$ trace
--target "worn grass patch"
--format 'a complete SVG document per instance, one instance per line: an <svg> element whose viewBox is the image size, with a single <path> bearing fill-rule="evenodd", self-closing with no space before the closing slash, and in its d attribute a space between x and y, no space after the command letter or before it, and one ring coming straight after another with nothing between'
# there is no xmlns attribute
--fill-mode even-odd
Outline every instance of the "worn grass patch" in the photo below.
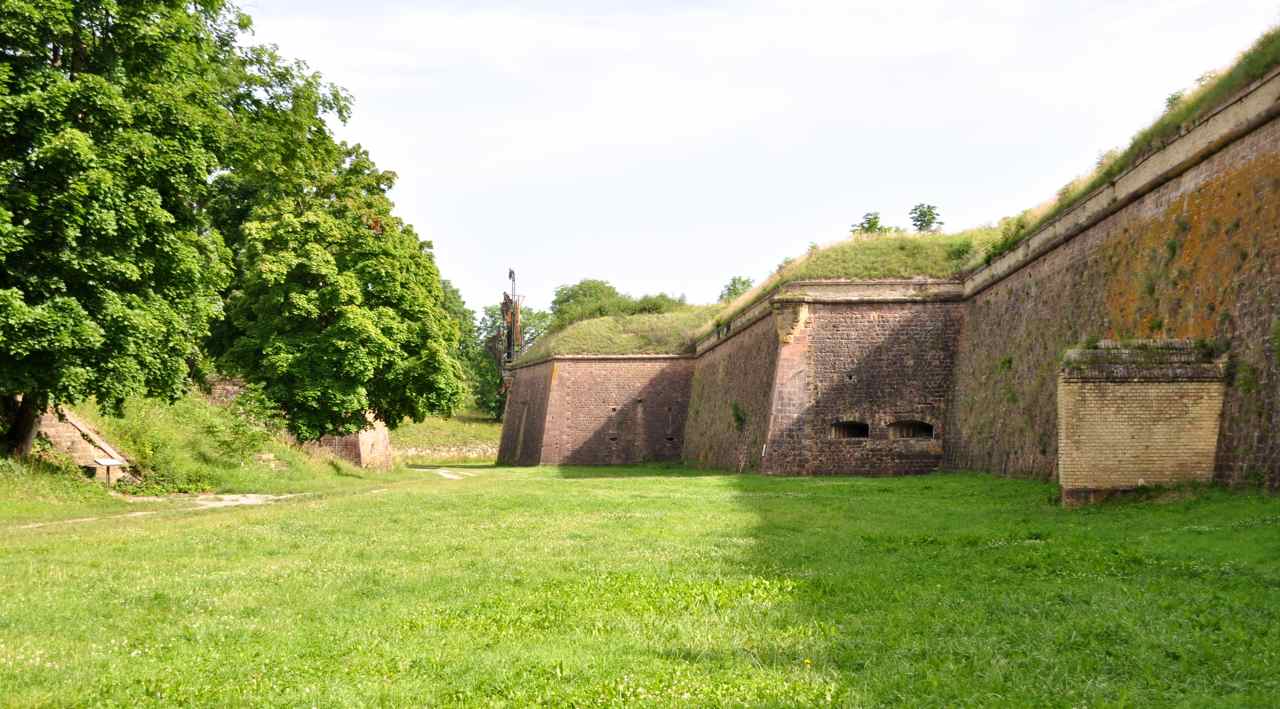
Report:
<svg viewBox="0 0 1280 709"><path fill-rule="evenodd" d="M540 337L518 360L523 363L534 362L556 355L591 354L679 354L689 352L691 334L713 319L722 307L718 305L686 307L669 313L602 317L575 323L560 331Z"/></svg>
<svg viewBox="0 0 1280 709"><path fill-rule="evenodd" d="M0 680L5 702L18 705L567 706L638 704L661 706L868 705L1141 706L1270 705L1280 693L1280 582L1280 499L1212 490L1161 503L1110 504L1073 513L1055 506L1051 485L965 474L889 479L809 479L716 475L674 468L518 469L454 468L458 478L392 484L376 494L333 493L261 507L6 532L0 539Z"/></svg>

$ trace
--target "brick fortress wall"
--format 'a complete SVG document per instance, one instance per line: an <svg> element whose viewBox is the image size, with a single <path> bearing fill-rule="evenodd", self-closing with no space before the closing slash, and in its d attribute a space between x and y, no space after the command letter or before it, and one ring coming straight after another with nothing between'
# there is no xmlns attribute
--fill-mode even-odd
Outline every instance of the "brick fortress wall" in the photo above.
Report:
<svg viewBox="0 0 1280 709"><path fill-rule="evenodd" d="M1091 338L1210 339L1229 351L1236 377L1228 379L1218 445L1217 480L1280 483L1280 437L1274 428L1280 412L1280 122L1272 118L1212 153L1056 247L1026 259L1005 277L972 294L966 306L966 324L957 350L953 401L947 423L947 466L1047 479L1057 477L1057 373L1063 351ZM1194 130L1179 140L1202 141Z"/></svg>
<svg viewBox="0 0 1280 709"><path fill-rule="evenodd" d="M500 462L523 465L542 464L618 464L680 460L693 368L692 360L685 357L637 356L558 358L532 366L516 369L506 415L517 417L512 427L505 424L499 456ZM519 430L526 432L522 448L519 439Z"/></svg>
<svg viewBox="0 0 1280 709"><path fill-rule="evenodd" d="M867 475L919 474L935 470L942 460L944 423L951 380L952 354L961 329L962 305L948 302L889 302L885 303L821 303L793 306L805 312L786 317L793 330L783 338L774 395L772 430L763 467L768 472L815 474L853 473Z"/></svg>
<svg viewBox="0 0 1280 709"><path fill-rule="evenodd" d="M1200 340L1229 353L1214 468L1217 481L1280 484L1280 254L1280 74L1275 71L1018 245L1013 251L955 284L954 292L914 293L904 284L790 283L696 344L683 457L692 464L726 469L805 473L923 472L936 464L1047 479L1058 477L1058 369L1065 351L1086 341L1105 339ZM544 413L551 427L572 431L552 456L526 452L523 461L566 459L573 448L576 462L608 462L619 455L571 442L607 434L611 419L593 410L580 425L565 422L600 404L582 385ZM539 438L543 423L515 423L509 406L503 448L519 429ZM537 388L538 369L518 369L516 389ZM624 363L597 364L623 378ZM554 376L544 379L551 399L560 388Z"/></svg>

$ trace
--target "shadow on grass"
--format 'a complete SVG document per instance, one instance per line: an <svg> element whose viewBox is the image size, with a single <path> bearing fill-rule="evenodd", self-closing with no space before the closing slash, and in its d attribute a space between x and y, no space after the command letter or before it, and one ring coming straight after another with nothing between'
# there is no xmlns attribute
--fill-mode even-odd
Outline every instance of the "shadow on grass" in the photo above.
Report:
<svg viewBox="0 0 1280 709"><path fill-rule="evenodd" d="M972 473L939 473L897 478L737 476L733 481L739 504L756 518L738 562L746 589L779 589L776 600L760 611L750 597L741 600L750 646L735 650L712 647L667 647L662 656L696 665L762 664L784 673L819 672L835 696L872 703L950 705L990 702L1024 706L1110 703L1163 704L1234 696L1242 699L1262 697L1275 685L1263 660L1251 660L1251 640L1280 620L1280 606L1261 611L1255 600L1275 594L1276 566L1248 569L1249 547L1230 526L1231 518L1275 520L1248 497L1187 491L1167 502L1104 506L1084 514L1058 506L1053 484ZM1206 634L1237 639L1218 645L1202 642Z"/></svg>
<svg viewBox="0 0 1280 709"><path fill-rule="evenodd" d="M335 460L329 460L328 463L336 476L353 478L363 480L369 478L354 471L357 469L342 464Z"/></svg>

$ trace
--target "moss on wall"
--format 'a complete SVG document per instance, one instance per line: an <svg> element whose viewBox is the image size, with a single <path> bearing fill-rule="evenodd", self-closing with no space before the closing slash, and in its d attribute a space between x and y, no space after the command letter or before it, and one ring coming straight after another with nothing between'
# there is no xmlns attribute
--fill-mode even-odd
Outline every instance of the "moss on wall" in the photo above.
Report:
<svg viewBox="0 0 1280 709"><path fill-rule="evenodd" d="M1066 348L1093 338L1193 338L1229 351L1237 375L1227 394L1217 463L1221 481L1257 480L1265 474L1275 486L1280 472L1280 440L1273 425L1280 408L1280 345L1272 341L1280 306L1280 123L1271 122L973 298L968 305L967 326L960 345L948 436L948 460L953 465L1050 478L1055 475L1056 436L1055 378L1060 356Z"/></svg>

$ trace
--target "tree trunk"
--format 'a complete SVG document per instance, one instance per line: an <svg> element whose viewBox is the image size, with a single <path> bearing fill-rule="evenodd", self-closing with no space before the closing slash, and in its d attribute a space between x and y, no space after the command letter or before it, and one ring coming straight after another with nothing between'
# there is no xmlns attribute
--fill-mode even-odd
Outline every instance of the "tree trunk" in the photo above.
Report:
<svg viewBox="0 0 1280 709"><path fill-rule="evenodd" d="M12 421L8 434L9 449L15 456L25 456L30 454L33 450L39 419L47 407L48 399L47 394L40 392L28 392L23 395L22 400Z"/></svg>

